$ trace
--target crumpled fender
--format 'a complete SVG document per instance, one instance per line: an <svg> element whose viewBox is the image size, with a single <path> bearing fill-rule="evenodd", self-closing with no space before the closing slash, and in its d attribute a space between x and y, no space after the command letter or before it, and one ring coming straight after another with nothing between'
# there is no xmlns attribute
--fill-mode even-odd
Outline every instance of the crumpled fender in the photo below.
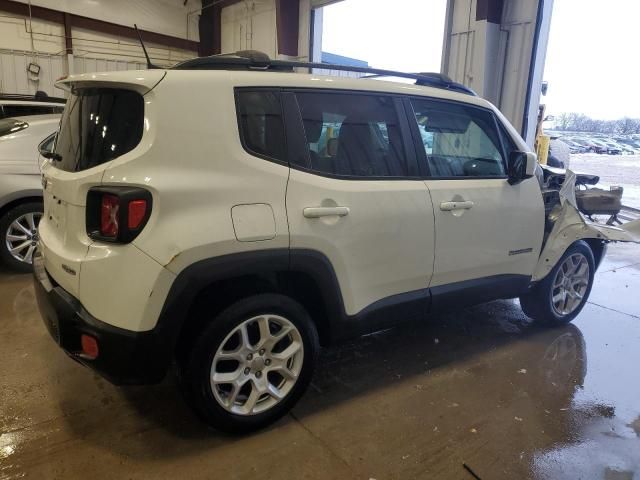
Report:
<svg viewBox="0 0 640 480"><path fill-rule="evenodd" d="M578 211L575 198L575 174L568 170L566 179L560 192L562 210L547 240L535 269L532 280L537 281L545 277L553 268L569 246L576 241L583 239L597 239L608 242L615 241L640 243L640 219L625 224L619 227L599 224L587 221L583 215Z"/></svg>

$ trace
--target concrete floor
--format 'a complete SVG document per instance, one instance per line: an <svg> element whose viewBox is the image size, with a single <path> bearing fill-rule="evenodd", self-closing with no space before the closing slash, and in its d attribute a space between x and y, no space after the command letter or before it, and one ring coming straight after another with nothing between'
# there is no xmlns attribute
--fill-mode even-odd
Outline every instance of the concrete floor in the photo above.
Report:
<svg viewBox="0 0 640 480"><path fill-rule="evenodd" d="M483 479L640 479L640 245L616 245L598 274L591 299L573 326L544 331L530 326L515 302L501 301L430 319L428 323L369 336L324 352L312 387L291 414L266 431L245 437L224 436L201 427L183 404L171 377L157 387L116 388L66 357L48 336L36 310L30 277L0 272L0 478L249 478L253 479L308 478L411 479L416 478L473 479L462 467L464 461Z"/></svg>

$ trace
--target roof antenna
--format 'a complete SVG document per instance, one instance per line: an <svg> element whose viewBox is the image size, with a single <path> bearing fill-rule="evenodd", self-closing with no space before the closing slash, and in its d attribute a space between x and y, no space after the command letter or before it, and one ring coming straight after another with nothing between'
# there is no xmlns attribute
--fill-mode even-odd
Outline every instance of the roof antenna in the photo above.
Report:
<svg viewBox="0 0 640 480"><path fill-rule="evenodd" d="M134 24L134 27L137 34L144 53L147 63L147 68L150 69L156 69L160 68L152 63L146 49L142 39L141 36L140 32L137 26L137 24Z"/></svg>

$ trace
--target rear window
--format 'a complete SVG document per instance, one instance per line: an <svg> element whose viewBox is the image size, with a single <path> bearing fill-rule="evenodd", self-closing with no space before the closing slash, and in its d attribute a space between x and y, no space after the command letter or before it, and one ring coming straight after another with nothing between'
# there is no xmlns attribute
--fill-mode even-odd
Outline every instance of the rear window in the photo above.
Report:
<svg viewBox="0 0 640 480"><path fill-rule="evenodd" d="M0 119L0 137L7 135L13 134L17 132L25 129L28 127L28 123L23 121L18 120L8 118L10 119Z"/></svg>
<svg viewBox="0 0 640 480"><path fill-rule="evenodd" d="M144 103L141 95L130 90L101 88L76 90L69 99L63 115L55 149L62 159L55 164L57 168L67 171L79 171L91 168L112 160L134 149L139 143L142 137L144 118Z"/></svg>

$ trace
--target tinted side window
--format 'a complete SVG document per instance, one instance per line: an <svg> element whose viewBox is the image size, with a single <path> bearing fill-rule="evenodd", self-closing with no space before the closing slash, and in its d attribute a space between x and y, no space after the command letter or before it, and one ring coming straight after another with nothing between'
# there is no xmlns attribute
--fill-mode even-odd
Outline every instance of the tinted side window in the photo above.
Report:
<svg viewBox="0 0 640 480"><path fill-rule="evenodd" d="M286 150L284 128L279 92L261 91L250 91L242 90L237 93L237 104L241 138L246 149L251 153L261 156L265 156L279 161L286 162Z"/></svg>
<svg viewBox="0 0 640 480"><path fill-rule="evenodd" d="M501 144L492 113L472 106L429 100L412 99L412 104L424 146L431 177L481 177L494 176L501 177L506 175L505 161Z"/></svg>
<svg viewBox="0 0 640 480"><path fill-rule="evenodd" d="M4 105L4 111L6 117L14 117L36 115L47 114L52 113L52 107L45 106L27 105Z"/></svg>
<svg viewBox="0 0 640 480"><path fill-rule="evenodd" d="M331 93L304 92L296 94L302 117L311 163L311 168L317 172L345 176L368 177L402 177L408 175L407 160L404 150L398 117L392 97L377 95L355 95L335 92Z"/></svg>
<svg viewBox="0 0 640 480"><path fill-rule="evenodd" d="M499 133L504 147L505 152L508 157L511 152L519 150L519 149L510 135L502 124L499 119L496 119L498 126Z"/></svg>
<svg viewBox="0 0 640 480"><path fill-rule="evenodd" d="M54 149L54 144L56 137L57 133L53 133L55 134L52 134L40 143L39 148L40 151L52 152Z"/></svg>

